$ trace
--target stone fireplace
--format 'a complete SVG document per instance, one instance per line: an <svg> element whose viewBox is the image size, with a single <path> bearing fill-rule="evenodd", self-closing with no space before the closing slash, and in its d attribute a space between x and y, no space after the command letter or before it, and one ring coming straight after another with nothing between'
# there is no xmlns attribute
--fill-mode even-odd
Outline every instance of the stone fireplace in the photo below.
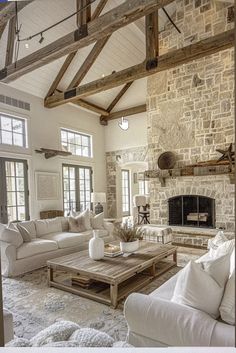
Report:
<svg viewBox="0 0 236 353"><path fill-rule="evenodd" d="M229 144L234 142L234 49L228 49L149 77L147 89L148 93L147 101L148 113L148 161L150 170L158 170L157 161L160 154L166 151L171 151L175 153L177 160L175 168L179 168L202 161L217 160L221 155L215 150L228 148ZM226 231L233 232L235 224L234 213L234 186L228 174L217 174L213 175L168 177L164 187L158 178L150 179L150 197L151 223L164 224L177 223L180 227L187 226L200 229L207 229L223 227ZM195 1L191 0L183 1L176 0L176 13L173 19L182 31L179 35L171 25L167 25L166 29L160 35L160 48L164 51L175 49L214 35L232 28L234 24L227 21L227 13L229 4L203 0ZM189 209L186 214L184 206L188 204ZM179 204L173 207L174 201ZM176 213L174 218L174 209Z"/></svg>

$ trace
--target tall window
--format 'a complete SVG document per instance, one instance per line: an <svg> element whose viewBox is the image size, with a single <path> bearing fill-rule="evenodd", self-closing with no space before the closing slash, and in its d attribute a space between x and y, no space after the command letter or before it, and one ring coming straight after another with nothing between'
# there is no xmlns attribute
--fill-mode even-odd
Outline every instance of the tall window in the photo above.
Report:
<svg viewBox="0 0 236 353"><path fill-rule="evenodd" d="M63 184L64 206L64 211L66 216L71 211L75 212L80 211L91 208L91 203L92 181L92 170L90 167L86 167L70 165L63 165Z"/></svg>
<svg viewBox="0 0 236 353"><path fill-rule="evenodd" d="M73 131L65 129L61 129L61 143L63 148L68 151L75 155L86 157L92 157L92 139L90 135L88 135Z"/></svg>
<svg viewBox="0 0 236 353"><path fill-rule="evenodd" d="M7 223L13 221L21 221L29 219L28 185L27 170L27 162L24 160L20 160L0 158L0 223Z"/></svg>
<svg viewBox="0 0 236 353"><path fill-rule="evenodd" d="M130 175L129 170L122 170L122 212L123 216L127 216L130 215Z"/></svg>
<svg viewBox="0 0 236 353"><path fill-rule="evenodd" d="M26 120L24 119L12 116L6 114L0 113L0 144L4 144L23 147L27 147L26 128Z"/></svg>
<svg viewBox="0 0 236 353"><path fill-rule="evenodd" d="M149 182L146 180L143 180L139 181L139 194L141 195L145 195L149 193Z"/></svg>

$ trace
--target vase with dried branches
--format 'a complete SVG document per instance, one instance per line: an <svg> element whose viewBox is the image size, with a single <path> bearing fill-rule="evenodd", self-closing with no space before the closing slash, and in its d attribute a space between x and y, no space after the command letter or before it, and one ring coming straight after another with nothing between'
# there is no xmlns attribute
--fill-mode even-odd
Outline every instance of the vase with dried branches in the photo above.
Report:
<svg viewBox="0 0 236 353"><path fill-rule="evenodd" d="M125 253L137 251L139 247L139 240L143 240L141 228L133 225L131 225L127 222L126 222L122 224L115 224L115 229L114 233L116 238L120 239L120 245L121 251Z"/></svg>

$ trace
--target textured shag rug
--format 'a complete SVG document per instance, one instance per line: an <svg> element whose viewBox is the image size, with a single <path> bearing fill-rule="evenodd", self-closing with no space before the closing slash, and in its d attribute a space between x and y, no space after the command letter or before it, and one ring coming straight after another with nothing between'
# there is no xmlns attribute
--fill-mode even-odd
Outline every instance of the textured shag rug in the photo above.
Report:
<svg viewBox="0 0 236 353"><path fill-rule="evenodd" d="M80 325L80 327L90 327L107 333L117 341L124 341L127 333L127 328L123 313L123 308L121 304L117 309L113 309L107 306L94 301L47 286L47 269L43 268L12 279L8 278L3 278L3 287L4 307L13 312L15 337L30 339L43 329L60 320L65 320L72 321ZM148 294L160 286L180 270L189 260L198 258L204 252L201 250L194 250L181 248L178 252L178 267L173 268L168 271L143 288L140 292Z"/></svg>

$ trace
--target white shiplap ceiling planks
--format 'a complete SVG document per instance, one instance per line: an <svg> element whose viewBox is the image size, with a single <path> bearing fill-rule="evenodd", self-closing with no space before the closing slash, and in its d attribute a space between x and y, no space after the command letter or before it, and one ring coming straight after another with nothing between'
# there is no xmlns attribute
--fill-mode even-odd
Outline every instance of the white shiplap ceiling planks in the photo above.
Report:
<svg viewBox="0 0 236 353"><path fill-rule="evenodd" d="M82 83L90 82L112 73L112 71L118 71L139 63L145 59L145 23L143 18L113 33L95 62L85 77ZM20 34L21 38L27 37L38 32L71 14L76 10L76 0L36 0L24 8L19 14L19 24L22 24ZM21 90L43 98L45 97L49 88L65 59L64 57L23 76L15 81L11 82L10 85ZM29 49L25 49L25 42L21 43L19 51L19 58L23 57L35 51L76 29L76 18L75 16L56 27L43 34L44 40L41 45L38 37L28 41ZM114 111L145 103L146 95L146 78L135 82L129 89L117 105ZM79 50L59 85L59 89L65 90L93 47L93 44ZM88 98L88 100L106 108L115 97L122 87L118 87L111 90L99 93ZM0 42L0 66L4 68L7 36L7 27ZM105 8L102 13L106 12L112 8L119 5L125 1L117 0L109 0ZM159 12L159 29L162 30L167 20L161 9ZM175 5L173 3L166 7L171 16L175 10ZM92 4L92 8L95 8L99 0Z"/></svg>

